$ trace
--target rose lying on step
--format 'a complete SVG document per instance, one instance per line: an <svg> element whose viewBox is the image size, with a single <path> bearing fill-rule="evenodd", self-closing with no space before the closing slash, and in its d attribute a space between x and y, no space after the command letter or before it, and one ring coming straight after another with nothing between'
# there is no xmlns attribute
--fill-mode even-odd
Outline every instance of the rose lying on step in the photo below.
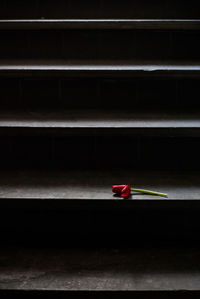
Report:
<svg viewBox="0 0 200 299"><path fill-rule="evenodd" d="M168 197L168 195L167 194L153 191L141 189L133 188L132 189L130 185L113 185L112 188L112 192L116 194L122 196L120 197L126 198L130 196L131 192L131 191L143 193L152 195L156 195L164 197Z"/></svg>

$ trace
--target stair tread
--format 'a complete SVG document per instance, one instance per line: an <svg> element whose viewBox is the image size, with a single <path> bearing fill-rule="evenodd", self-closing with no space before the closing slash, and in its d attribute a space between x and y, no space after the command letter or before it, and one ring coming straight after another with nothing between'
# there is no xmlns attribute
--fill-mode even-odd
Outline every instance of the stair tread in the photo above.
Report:
<svg viewBox="0 0 200 299"><path fill-rule="evenodd" d="M184 61L180 62L174 61L97 61L89 61L45 60L0 60L0 75L13 75L26 76L30 75L32 77L33 75L40 76L79 76L113 76L151 76L173 76L171 75L180 76L187 76L189 75L196 76L200 75L200 61Z"/></svg>
<svg viewBox="0 0 200 299"><path fill-rule="evenodd" d="M0 254L1 258L0 279L0 290L38 290L76 291L80 290L91 291L102 291L106 290L121 291L157 291L161 290L174 291L186 291L199 290L200 269L199 268L200 252L198 248L182 248L178 247L166 248L147 248L125 249L112 248L104 249L88 249L81 248L77 249L55 248L39 248L23 247L11 248L1 247Z"/></svg>
<svg viewBox="0 0 200 299"><path fill-rule="evenodd" d="M200 19L5 19L0 21L0 29L40 29L82 29L168 29L173 30L171 29L183 30L187 29L198 30L200 29Z"/></svg>
<svg viewBox="0 0 200 299"><path fill-rule="evenodd" d="M27 199L73 200L89 200L93 201L98 200L117 201L121 201L121 198L113 196L111 188L112 184L135 184L136 188L141 188L153 190L155 189L164 193L168 193L168 197L167 201L171 200L200 200L200 174L195 172L194 173L170 172L154 171L136 172L128 170L112 171L60 171L56 170L40 171L9 171L2 171L0 174L0 202L6 201L8 199ZM143 201L147 199L166 201L167 200L157 196L138 194L133 194L132 199Z"/></svg>
<svg viewBox="0 0 200 299"><path fill-rule="evenodd" d="M158 60L153 61L145 60L141 61L123 60L111 60L107 61L95 60L97 61L91 60L45 60L16 60L8 59L10 60L3 59L5 60L0 60L0 70L7 70L11 69L16 70L41 69L52 70L56 69L65 70L144 70L148 71L161 70L200 70L200 61L156 61Z"/></svg>
<svg viewBox="0 0 200 299"><path fill-rule="evenodd" d="M200 113L198 112L180 113L180 111L174 112L140 112L118 111L85 110L69 110L63 111L60 112L44 111L0 111L0 128L64 128L69 129L78 128L82 129L86 128L92 129L111 128L133 128L131 129L138 128L167 128L171 129L192 128L200 128Z"/></svg>

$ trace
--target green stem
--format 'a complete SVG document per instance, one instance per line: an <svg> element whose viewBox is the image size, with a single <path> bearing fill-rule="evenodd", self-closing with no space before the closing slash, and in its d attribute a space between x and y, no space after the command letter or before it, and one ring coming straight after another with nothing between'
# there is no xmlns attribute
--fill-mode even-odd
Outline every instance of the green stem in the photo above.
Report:
<svg viewBox="0 0 200 299"><path fill-rule="evenodd" d="M131 188L131 191L133 191L147 194L156 195L164 197L168 197L168 195L167 194L153 191L141 189Z"/></svg>

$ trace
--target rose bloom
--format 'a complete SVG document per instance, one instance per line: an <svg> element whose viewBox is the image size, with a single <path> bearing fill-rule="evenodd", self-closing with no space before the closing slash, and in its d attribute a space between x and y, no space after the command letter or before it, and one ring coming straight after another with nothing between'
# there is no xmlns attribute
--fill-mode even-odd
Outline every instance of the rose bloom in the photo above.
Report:
<svg viewBox="0 0 200 299"><path fill-rule="evenodd" d="M125 198L129 196L130 196L131 191L131 187L128 185L113 185L112 188L112 192L121 196Z"/></svg>

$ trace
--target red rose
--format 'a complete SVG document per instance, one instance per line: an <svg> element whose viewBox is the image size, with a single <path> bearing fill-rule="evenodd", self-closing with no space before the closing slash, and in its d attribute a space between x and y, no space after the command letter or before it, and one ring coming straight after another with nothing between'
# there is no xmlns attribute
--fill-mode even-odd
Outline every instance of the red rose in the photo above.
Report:
<svg viewBox="0 0 200 299"><path fill-rule="evenodd" d="M168 197L168 195L164 193L162 193L155 191L148 190L135 188L131 188L131 186L129 185L113 185L112 188L112 192L119 195L124 198L126 198L130 196L131 192L132 191L147 194L152 195L156 195L164 197Z"/></svg>
<svg viewBox="0 0 200 299"><path fill-rule="evenodd" d="M112 192L121 196L125 198L129 196L130 196L131 191L131 187L128 185L113 185L112 188Z"/></svg>

